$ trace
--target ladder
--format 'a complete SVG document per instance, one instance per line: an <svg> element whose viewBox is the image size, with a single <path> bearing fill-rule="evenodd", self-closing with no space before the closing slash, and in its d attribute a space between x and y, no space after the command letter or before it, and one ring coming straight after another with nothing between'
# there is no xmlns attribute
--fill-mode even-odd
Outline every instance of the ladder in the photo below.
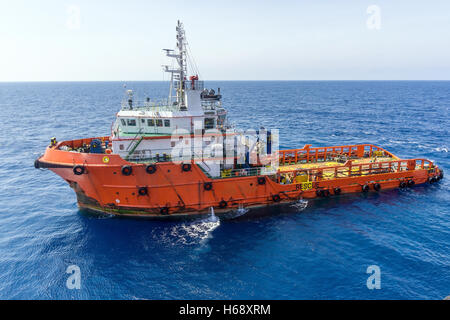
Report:
<svg viewBox="0 0 450 320"><path fill-rule="evenodd" d="M134 138L133 141L128 147L126 151L130 150L125 158L127 161L134 152L144 138L144 137L142 134L138 140L137 138L140 133L141 135L142 129L143 128L141 128Z"/></svg>

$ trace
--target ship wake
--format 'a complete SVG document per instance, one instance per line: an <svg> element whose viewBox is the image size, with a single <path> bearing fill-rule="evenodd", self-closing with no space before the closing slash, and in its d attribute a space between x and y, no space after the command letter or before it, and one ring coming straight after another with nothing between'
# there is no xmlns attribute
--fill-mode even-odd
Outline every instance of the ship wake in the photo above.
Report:
<svg viewBox="0 0 450 320"><path fill-rule="evenodd" d="M220 220L215 214L212 207L208 216L201 219L195 220L171 227L170 236L176 239L176 243L180 243L186 245L201 244L205 242L212 237L212 232L220 226Z"/></svg>
<svg viewBox="0 0 450 320"><path fill-rule="evenodd" d="M308 201L303 199L300 199L292 204L291 203L291 207L295 208L298 212L300 212L306 209L308 205Z"/></svg>

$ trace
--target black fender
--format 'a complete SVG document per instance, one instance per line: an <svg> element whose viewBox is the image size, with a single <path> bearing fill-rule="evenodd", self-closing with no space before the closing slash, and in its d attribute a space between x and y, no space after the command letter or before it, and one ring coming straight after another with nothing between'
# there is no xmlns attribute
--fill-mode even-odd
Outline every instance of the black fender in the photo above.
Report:
<svg viewBox="0 0 450 320"><path fill-rule="evenodd" d="M131 166L129 165L124 165L123 167L122 165L121 171L123 175L128 176L132 174L132 170L133 171Z"/></svg>
<svg viewBox="0 0 450 320"><path fill-rule="evenodd" d="M85 172L85 168L83 166L79 165L75 165L73 168L73 173L76 175L81 175Z"/></svg>
<svg viewBox="0 0 450 320"><path fill-rule="evenodd" d="M150 164L146 166L146 171L148 174L152 174L156 172L157 168L156 165L152 164Z"/></svg>

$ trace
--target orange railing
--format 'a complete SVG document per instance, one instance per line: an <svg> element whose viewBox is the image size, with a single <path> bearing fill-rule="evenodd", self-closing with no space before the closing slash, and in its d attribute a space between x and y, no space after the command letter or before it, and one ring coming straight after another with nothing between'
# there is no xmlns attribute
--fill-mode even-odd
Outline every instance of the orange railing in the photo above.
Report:
<svg viewBox="0 0 450 320"><path fill-rule="evenodd" d="M280 165L303 162L304 163L326 161L328 157L331 157L339 155L344 155L350 158L354 157L357 158L363 157L366 153L370 157L376 152L380 152L386 156L395 157L393 154L377 146L369 144L362 144L360 145L332 146L330 147L315 147L313 148L308 145L300 149L295 149L281 150L278 152Z"/></svg>
<svg viewBox="0 0 450 320"><path fill-rule="evenodd" d="M370 163L352 164L350 160L345 164L340 166L313 168L298 169L283 171L277 171L277 181L280 182L281 175L282 176L290 175L293 179L291 180L294 181L297 175L307 175L308 181L317 181L351 177L375 174L408 171L419 169L431 169L434 167L432 162L426 159L410 159L406 160L401 160L383 161Z"/></svg>

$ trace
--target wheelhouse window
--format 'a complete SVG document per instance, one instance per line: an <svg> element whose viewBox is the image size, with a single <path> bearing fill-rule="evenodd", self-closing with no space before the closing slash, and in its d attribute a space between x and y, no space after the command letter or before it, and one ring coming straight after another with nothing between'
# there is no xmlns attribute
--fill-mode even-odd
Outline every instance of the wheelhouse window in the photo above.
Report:
<svg viewBox="0 0 450 320"><path fill-rule="evenodd" d="M147 119L147 125L150 126L155 126L155 124L154 119Z"/></svg>
<svg viewBox="0 0 450 320"><path fill-rule="evenodd" d="M127 119L127 125L130 126L136 126L136 120L134 119Z"/></svg>
<svg viewBox="0 0 450 320"><path fill-rule="evenodd" d="M213 129L214 127L215 119L213 118L205 118L205 122L204 120L205 126L204 124L205 129Z"/></svg>
<svg viewBox="0 0 450 320"><path fill-rule="evenodd" d="M145 119L141 119L141 121L144 125L145 123Z"/></svg>
<svg viewBox="0 0 450 320"><path fill-rule="evenodd" d="M126 123L124 119L120 119L121 121L122 126L126 126Z"/></svg>
<svg viewBox="0 0 450 320"><path fill-rule="evenodd" d="M164 122L164 126L166 127L170 127L170 120L169 119L165 119Z"/></svg>
<svg viewBox="0 0 450 320"><path fill-rule="evenodd" d="M162 127L163 126L163 122L162 119L156 119L156 126L158 127Z"/></svg>

